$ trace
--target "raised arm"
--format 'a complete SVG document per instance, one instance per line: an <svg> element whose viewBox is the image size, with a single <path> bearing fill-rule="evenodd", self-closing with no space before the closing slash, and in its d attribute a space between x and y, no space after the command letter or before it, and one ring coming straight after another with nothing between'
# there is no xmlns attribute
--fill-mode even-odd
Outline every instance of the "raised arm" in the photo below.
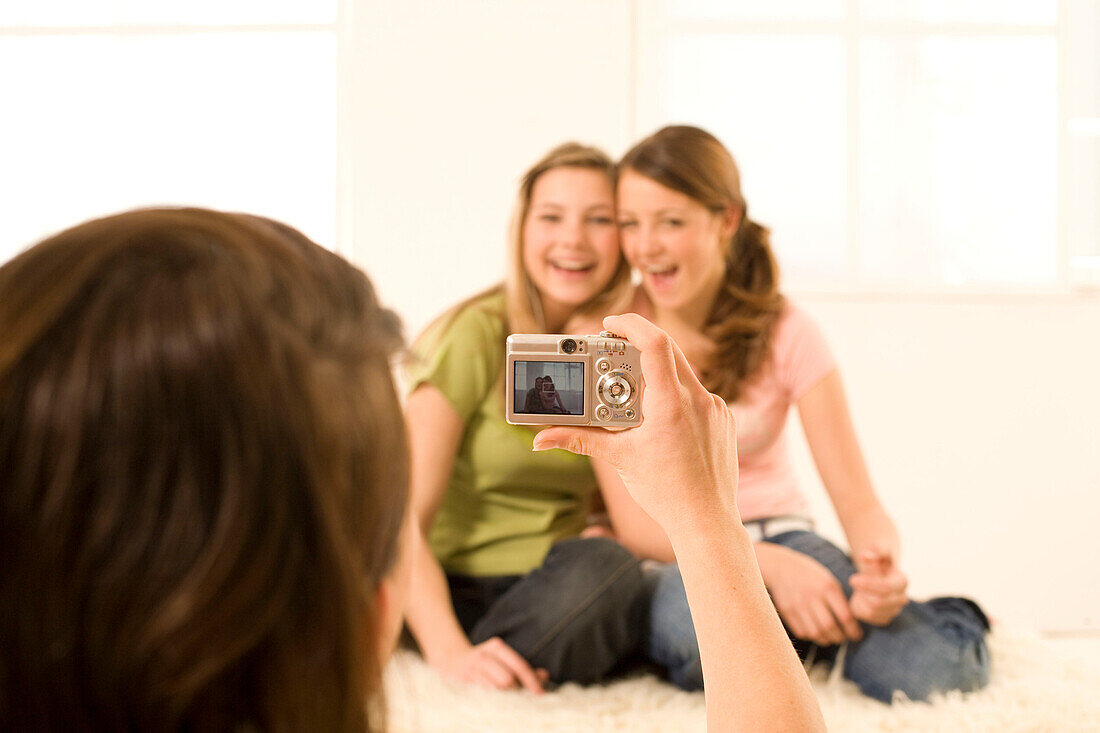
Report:
<svg viewBox="0 0 1100 733"><path fill-rule="evenodd" d="M406 409L411 464L410 473L412 509L419 535L406 616L410 628L428 662L449 676L495 688L504 689L520 685L534 692L542 692L541 676L517 653L498 638L473 646L455 616L445 573L425 540L445 494L465 427L460 415L437 388L424 383L407 398Z"/></svg>
<svg viewBox="0 0 1100 733"><path fill-rule="evenodd" d="M814 461L835 508L849 542L853 559L860 572L851 581L854 593L850 603L855 617L873 624L884 625L890 622L907 602L907 580L899 568L900 542L897 530L875 493L858 441L838 370L833 370L805 393L797 402L800 417Z"/></svg>
<svg viewBox="0 0 1100 733"><path fill-rule="evenodd" d="M732 414L720 398L707 392L695 377L679 349L665 333L636 314L605 318L605 327L629 338L641 351L645 385L645 420L640 427L616 433L596 428L551 428L540 433L535 440L536 449L562 448L604 460L614 467L639 505L665 529L678 560L699 643L706 692L708 729L712 731L768 730L785 731L825 729L813 691L764 588L749 539L741 523L735 504L737 473L735 432Z"/></svg>

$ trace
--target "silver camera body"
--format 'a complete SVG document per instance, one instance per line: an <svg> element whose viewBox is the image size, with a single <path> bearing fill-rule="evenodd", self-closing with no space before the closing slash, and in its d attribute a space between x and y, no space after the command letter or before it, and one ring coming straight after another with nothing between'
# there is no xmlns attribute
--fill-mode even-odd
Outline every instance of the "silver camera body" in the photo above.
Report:
<svg viewBox="0 0 1100 733"><path fill-rule="evenodd" d="M642 382L640 352L624 338L606 331L594 336L550 334L512 334L506 342L506 418L508 423L522 425L586 425L621 428L634 427L642 423Z"/></svg>

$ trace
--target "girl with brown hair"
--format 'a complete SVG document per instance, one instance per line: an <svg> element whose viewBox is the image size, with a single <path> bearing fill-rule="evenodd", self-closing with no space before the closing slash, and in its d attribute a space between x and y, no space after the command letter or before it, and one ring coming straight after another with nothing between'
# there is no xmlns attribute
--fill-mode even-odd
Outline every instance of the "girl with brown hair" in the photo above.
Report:
<svg viewBox="0 0 1100 733"><path fill-rule="evenodd" d="M917 603L907 598L897 530L875 494L853 428L837 367L819 330L809 317L780 293L778 270L768 240L768 230L749 218L734 159L717 139L697 127L666 126L627 151L619 165L617 187L620 230L625 256L642 277L642 311L674 338L707 387L728 402L738 418L739 510L753 539L762 575L779 613L802 656L831 662L842 644L848 644L843 672L867 694L887 702L899 690L913 699L923 699L935 691L980 689L988 680L989 658L984 639L986 618L973 602L956 598ZM678 568L670 564L660 571L652 608L648 653L668 668L672 679L687 690L703 685L699 655ZM816 463L852 548L849 556L814 532L806 501L799 490L786 451L784 428L790 407L796 406ZM614 528L624 543L639 554L671 561L672 554L658 526L637 512L626 525ZM604 496L614 496L617 477L605 467L599 470Z"/></svg>
<svg viewBox="0 0 1100 733"><path fill-rule="evenodd" d="M388 361L401 341L395 316L380 307L364 274L284 225L256 217L195 209L149 209L91 221L51 237L0 267L0 644L0 730L379 730L382 716L376 699L368 721L363 695L381 689L380 663L396 640L407 571L398 566L398 547L407 499L404 430Z"/></svg>

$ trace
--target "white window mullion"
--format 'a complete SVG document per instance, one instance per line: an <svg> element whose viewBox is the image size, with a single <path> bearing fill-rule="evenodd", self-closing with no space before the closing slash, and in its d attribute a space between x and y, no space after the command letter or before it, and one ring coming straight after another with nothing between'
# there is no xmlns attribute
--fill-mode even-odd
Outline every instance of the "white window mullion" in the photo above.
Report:
<svg viewBox="0 0 1100 733"><path fill-rule="evenodd" d="M859 282L861 266L861 206L860 133L861 119L860 96L860 52L861 38L859 22L859 0L848 0L847 15L845 27L847 88L847 219L846 223L847 239L846 253L847 257L847 280L853 285Z"/></svg>
<svg viewBox="0 0 1100 733"><path fill-rule="evenodd" d="M120 24L85 26L16 26L0 25L0 37L85 36L145 37L217 33L263 33L268 34L281 33L294 34L329 31L335 27L330 24L159 24Z"/></svg>
<svg viewBox="0 0 1100 733"><path fill-rule="evenodd" d="M628 70L629 78L625 80L629 90L629 108L627 112L627 125L626 133L628 141L635 141L639 139L642 132L639 128L639 108L641 52L641 42L640 33L644 20L644 3L628 0L627 14L629 25L629 57Z"/></svg>
<svg viewBox="0 0 1100 733"><path fill-rule="evenodd" d="M1063 276L1070 287L1083 291L1100 291L1100 214L1097 203L1100 199L1100 47L1100 7L1089 0L1064 0L1059 4L1060 48L1060 96L1059 123L1061 172L1060 183L1062 188L1059 241L1063 257Z"/></svg>
<svg viewBox="0 0 1100 733"><path fill-rule="evenodd" d="M1057 276L1060 285L1065 286L1069 283L1069 261L1072 254L1072 226L1066 226L1069 222L1068 217L1072 215L1072 206L1067 206L1067 197L1064 193L1071 190L1073 165L1072 164L1069 137L1066 132L1072 92L1069 76L1071 68L1070 63L1069 22L1068 3L1064 0L1059 0L1057 10L1058 67L1057 124L1055 131L1058 155L1058 184L1061 195L1057 197L1057 249L1058 253Z"/></svg>
<svg viewBox="0 0 1100 733"><path fill-rule="evenodd" d="M354 141L358 130L364 129L358 122L357 105L358 95L358 28L354 0L338 0L336 27L337 44L336 131L336 163L334 240L330 245L343 256L353 258L359 254L354 251L355 235L354 205L357 191L355 171L358 154Z"/></svg>

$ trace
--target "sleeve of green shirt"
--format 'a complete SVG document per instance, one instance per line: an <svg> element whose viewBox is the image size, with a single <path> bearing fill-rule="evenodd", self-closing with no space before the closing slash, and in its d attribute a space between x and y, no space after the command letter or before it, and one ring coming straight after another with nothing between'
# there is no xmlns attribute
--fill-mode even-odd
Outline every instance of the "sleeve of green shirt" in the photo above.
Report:
<svg viewBox="0 0 1100 733"><path fill-rule="evenodd" d="M498 381L504 358L504 327L501 315L482 301L477 301L459 312L453 317L431 327L418 341L414 349L414 356L407 369L409 392L426 383L436 387L456 410L464 422L468 422Z"/></svg>

